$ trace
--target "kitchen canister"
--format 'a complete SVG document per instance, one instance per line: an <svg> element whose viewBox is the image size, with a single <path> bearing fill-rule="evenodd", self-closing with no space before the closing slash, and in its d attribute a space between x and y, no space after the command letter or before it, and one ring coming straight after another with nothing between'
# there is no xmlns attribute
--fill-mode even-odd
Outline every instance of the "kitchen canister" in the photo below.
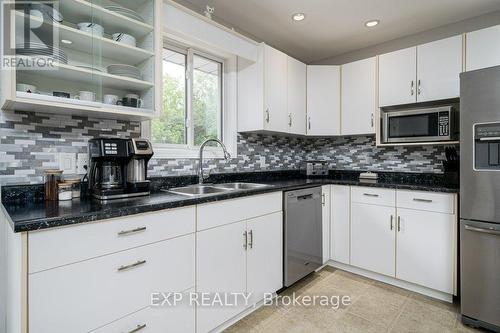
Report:
<svg viewBox="0 0 500 333"><path fill-rule="evenodd" d="M45 196L45 200L53 201L58 200L58 184L62 179L62 175L63 171L62 170L54 169L48 169L44 171Z"/></svg>
<svg viewBox="0 0 500 333"><path fill-rule="evenodd" d="M71 200L72 198L72 185L74 185L70 182L60 182L62 183L58 183L58 200L61 201Z"/></svg>

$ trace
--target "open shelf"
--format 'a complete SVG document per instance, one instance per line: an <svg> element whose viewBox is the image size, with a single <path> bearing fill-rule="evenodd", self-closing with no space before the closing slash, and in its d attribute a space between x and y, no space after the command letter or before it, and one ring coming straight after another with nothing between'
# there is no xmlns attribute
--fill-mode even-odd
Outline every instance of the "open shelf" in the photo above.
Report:
<svg viewBox="0 0 500 333"><path fill-rule="evenodd" d="M72 81L94 85L99 82L104 87L125 90L133 90L142 91L153 87L153 83L141 80L111 74L94 70L83 68L61 63L54 63L55 68L50 70L46 69L34 70L36 69L25 70L31 74L36 72L40 75L49 78ZM21 68L19 71L23 71Z"/></svg>
<svg viewBox="0 0 500 333"><path fill-rule="evenodd" d="M77 100L50 96L27 93L17 91L15 100L6 100L2 108L6 110L17 110L57 114L72 114L84 116L90 116L98 118L118 119L122 119L134 121L141 121L153 119L154 115L154 110L108 105L98 102L81 101Z"/></svg>
<svg viewBox="0 0 500 333"><path fill-rule="evenodd" d="M52 26L58 29L60 40L67 40L73 43L67 44L60 43L59 47L78 51L83 53L87 53L94 48L99 48L102 57L110 59L119 59L121 63L135 65L154 56L154 53L140 48L119 43L109 38L96 36L63 24L53 22L52 25L42 25L41 28L51 28ZM31 26L36 26L42 23L42 19L34 16L30 16ZM16 24L21 25L25 16L24 13L17 11L16 14L19 20L16 20Z"/></svg>
<svg viewBox="0 0 500 333"><path fill-rule="evenodd" d="M138 38L143 36L154 30L153 25L138 21L108 10L100 6L84 0L61 0L59 3L59 11L63 13L64 19L76 23L93 21L91 16L102 18L101 22L94 20L94 22L103 26L106 32L111 33L121 32L133 35L134 37Z"/></svg>

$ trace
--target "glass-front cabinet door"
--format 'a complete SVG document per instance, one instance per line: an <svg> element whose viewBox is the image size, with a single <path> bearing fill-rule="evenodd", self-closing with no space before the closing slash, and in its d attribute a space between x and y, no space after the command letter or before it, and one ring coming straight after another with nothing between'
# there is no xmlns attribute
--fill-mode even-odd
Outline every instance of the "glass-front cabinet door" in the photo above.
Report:
<svg viewBox="0 0 500 333"><path fill-rule="evenodd" d="M89 111L94 116L119 116L142 119L147 119L153 116L156 104L155 76L161 56L155 52L160 40L157 21L160 14L158 0L61 0L57 1L45 1L26 7L18 6L16 13L16 57L31 61L38 61L37 66L17 66L13 75L12 94L3 99L3 108L24 109L36 111L75 111L82 113Z"/></svg>

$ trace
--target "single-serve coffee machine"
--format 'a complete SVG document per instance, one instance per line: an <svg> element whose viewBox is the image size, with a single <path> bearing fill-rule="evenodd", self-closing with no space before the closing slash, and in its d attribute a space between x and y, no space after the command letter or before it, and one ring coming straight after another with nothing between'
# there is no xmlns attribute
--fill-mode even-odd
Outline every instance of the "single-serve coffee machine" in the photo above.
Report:
<svg viewBox="0 0 500 333"><path fill-rule="evenodd" d="M149 195L150 191L150 185L147 179L147 165L149 160L153 155L151 144L148 140L143 139L97 138L89 140L89 160L90 164L89 175L89 189L92 196L100 200L106 200L139 196Z"/></svg>

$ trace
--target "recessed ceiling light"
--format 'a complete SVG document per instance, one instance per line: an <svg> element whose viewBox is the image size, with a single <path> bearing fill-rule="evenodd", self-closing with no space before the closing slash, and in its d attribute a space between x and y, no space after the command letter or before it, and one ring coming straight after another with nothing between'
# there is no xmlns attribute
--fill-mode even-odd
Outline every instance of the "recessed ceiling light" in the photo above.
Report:
<svg viewBox="0 0 500 333"><path fill-rule="evenodd" d="M60 41L65 44L72 44L72 41L71 40L63 39Z"/></svg>
<svg viewBox="0 0 500 333"><path fill-rule="evenodd" d="M378 25L380 22L380 20L376 19L374 20L370 20L365 23L365 26L371 28L369 27L374 27Z"/></svg>
<svg viewBox="0 0 500 333"><path fill-rule="evenodd" d="M303 13L296 13L292 15L292 19L295 21L301 21L305 19L305 14Z"/></svg>

